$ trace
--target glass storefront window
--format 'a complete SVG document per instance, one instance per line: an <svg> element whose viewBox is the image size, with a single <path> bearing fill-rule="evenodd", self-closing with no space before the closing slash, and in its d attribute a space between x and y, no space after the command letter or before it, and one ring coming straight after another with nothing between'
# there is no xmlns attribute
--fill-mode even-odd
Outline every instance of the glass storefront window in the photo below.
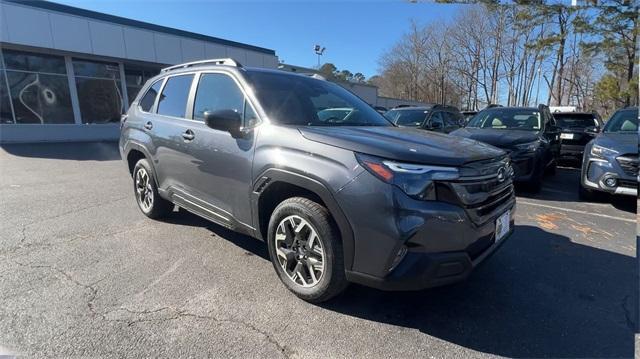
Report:
<svg viewBox="0 0 640 359"><path fill-rule="evenodd" d="M149 79L155 76L159 73L159 69L147 69L131 68L125 64L125 81L127 88L128 103L131 104L135 99L140 90Z"/></svg>
<svg viewBox="0 0 640 359"><path fill-rule="evenodd" d="M4 73L4 70L0 70L0 122L5 124L10 123L14 123L11 108L9 95L6 80Z"/></svg>
<svg viewBox="0 0 640 359"><path fill-rule="evenodd" d="M64 58L60 56L56 56L8 50L3 49L3 55L8 89L0 87L0 102L2 117L2 124L12 120L8 103L9 98L13 105L16 123L21 124L31 123L46 124L74 123L74 118Z"/></svg>
<svg viewBox="0 0 640 359"><path fill-rule="evenodd" d="M73 64L79 104L81 115L82 123L116 123L120 121L120 115L124 112L123 99L121 91L121 84L118 64L102 62L73 59Z"/></svg>
<svg viewBox="0 0 640 359"><path fill-rule="evenodd" d="M7 69L14 70L19 70L31 72L49 73L56 74L67 75L64 57L42 54L38 54L12 50L3 49L4 62Z"/></svg>

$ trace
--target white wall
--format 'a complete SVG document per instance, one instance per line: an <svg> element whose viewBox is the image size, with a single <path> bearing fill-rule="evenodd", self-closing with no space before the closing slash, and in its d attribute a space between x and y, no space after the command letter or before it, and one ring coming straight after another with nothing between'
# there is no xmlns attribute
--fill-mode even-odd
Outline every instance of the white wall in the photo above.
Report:
<svg viewBox="0 0 640 359"><path fill-rule="evenodd" d="M374 86L367 85L355 83L351 83L339 82L338 84L349 90L358 96L371 105L375 105L377 101L378 95L377 97L378 88Z"/></svg>
<svg viewBox="0 0 640 359"><path fill-rule="evenodd" d="M215 43L117 24L69 14L35 8L20 4L0 2L0 41L8 43L126 59L166 64L172 64L215 57L234 57L245 66L276 68L278 63L277 56L247 49Z"/></svg>

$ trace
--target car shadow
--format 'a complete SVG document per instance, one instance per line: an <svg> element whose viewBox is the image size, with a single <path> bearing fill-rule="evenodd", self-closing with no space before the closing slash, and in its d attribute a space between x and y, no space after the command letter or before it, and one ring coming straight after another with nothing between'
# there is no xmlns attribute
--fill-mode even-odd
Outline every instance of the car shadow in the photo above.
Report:
<svg viewBox="0 0 640 359"><path fill-rule="evenodd" d="M417 292L385 292L354 285L349 288L345 294L321 306L327 309L364 319L417 330L429 335L476 351L510 357L632 357L634 353L635 314L637 299L637 283L635 258L574 243L568 238L530 226L517 226L512 237L497 254L477 269L467 281L456 285Z"/></svg>
<svg viewBox="0 0 640 359"><path fill-rule="evenodd" d="M572 242L569 238L531 226L516 226L514 234L493 257L483 264L464 282L451 286L415 292L386 292L352 284L344 294L318 306L341 314L405 328L416 329L423 333L476 351L510 357L633 357L637 294L636 260L631 257ZM269 260L266 243L228 230L181 209L165 220L171 223L209 228L213 235L224 239L264 260Z"/></svg>
<svg viewBox="0 0 640 359"><path fill-rule="evenodd" d="M120 155L117 142L76 142L72 143L41 143L19 144L1 144L0 149L12 155L22 157L85 161L111 161L120 159Z"/></svg>
<svg viewBox="0 0 640 359"><path fill-rule="evenodd" d="M172 214L162 219L163 222L185 226L190 226L206 228L211 232L212 236L221 238L243 249L249 255L255 255L265 260L270 261L266 243L257 239L244 235L213 223L203 218L191 213L184 209L178 207Z"/></svg>

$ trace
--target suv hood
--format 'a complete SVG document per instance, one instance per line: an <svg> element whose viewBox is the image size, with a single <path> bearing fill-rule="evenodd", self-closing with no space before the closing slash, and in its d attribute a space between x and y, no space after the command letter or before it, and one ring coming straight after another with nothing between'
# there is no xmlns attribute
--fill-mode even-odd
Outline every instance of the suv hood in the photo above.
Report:
<svg viewBox="0 0 640 359"><path fill-rule="evenodd" d="M502 148L524 143L531 142L538 140L538 133L534 131L518 130L508 130L484 128L462 128L452 132L451 135L467 138L487 143Z"/></svg>
<svg viewBox="0 0 640 359"><path fill-rule="evenodd" d="M460 166L469 162L494 158L504 155L503 151L492 146L471 140L428 131L406 128L379 126L381 127L300 127L299 130L303 136L309 140L347 149L356 152L378 156L399 161L437 165L454 166Z"/></svg>
<svg viewBox="0 0 640 359"><path fill-rule="evenodd" d="M600 146L614 150L621 154L626 154L631 153L638 154L638 133L601 133L594 139L594 143Z"/></svg>

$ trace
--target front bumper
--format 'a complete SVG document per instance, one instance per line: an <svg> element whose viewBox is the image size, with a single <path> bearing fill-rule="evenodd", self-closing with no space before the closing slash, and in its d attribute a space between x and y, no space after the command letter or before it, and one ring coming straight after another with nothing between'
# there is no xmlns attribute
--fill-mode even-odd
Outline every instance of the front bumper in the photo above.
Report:
<svg viewBox="0 0 640 359"><path fill-rule="evenodd" d="M384 290L418 290L453 283L465 279L477 265L494 253L508 238L513 230L515 206L515 197L511 198L482 219L481 223L475 222L463 208L449 203L434 201L421 201L410 198L398 188L384 183L365 172L340 191L336 196L354 231L355 248L352 268L346 270L347 280ZM495 220L507 210L511 210L510 232L496 244L495 237ZM398 254L405 250L407 254L397 263ZM367 200L367 212L363 211L362 200Z"/></svg>
<svg viewBox="0 0 640 359"><path fill-rule="evenodd" d="M514 169L514 182L528 182L533 180L538 177L539 169L540 165L539 164L541 155L538 150L533 152L524 152L514 151L509 153L511 158Z"/></svg>
<svg viewBox="0 0 640 359"><path fill-rule="evenodd" d="M560 151L560 159L576 160L580 161L582 159L585 145L578 145L562 144Z"/></svg>
<svg viewBox="0 0 640 359"><path fill-rule="evenodd" d="M581 177L581 183L584 188L610 193L610 194L636 196L638 195L638 180L636 177L626 174L614 159L610 160L595 158L587 155L584 160ZM616 178L617 185L612 187L604 185L607 178Z"/></svg>
<svg viewBox="0 0 640 359"><path fill-rule="evenodd" d="M513 233L513 220L510 225L510 232L497 243L491 235L490 245L478 256L472 259L466 251L462 251L443 253L423 253L409 251L401 263L388 276L379 277L352 271L347 271L347 279L352 282L383 290L419 290L456 283L466 279L477 266L492 255Z"/></svg>

